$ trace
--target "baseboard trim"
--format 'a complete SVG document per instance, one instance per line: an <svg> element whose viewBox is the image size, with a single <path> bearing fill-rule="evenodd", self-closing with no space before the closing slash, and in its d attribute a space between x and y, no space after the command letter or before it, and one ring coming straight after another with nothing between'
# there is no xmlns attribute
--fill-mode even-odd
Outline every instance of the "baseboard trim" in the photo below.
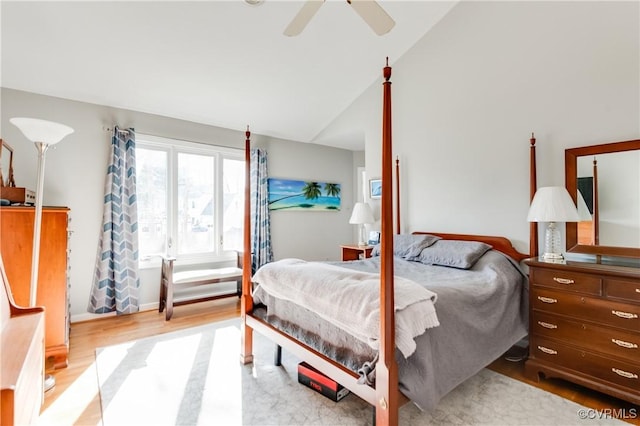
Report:
<svg viewBox="0 0 640 426"><path fill-rule="evenodd" d="M107 318L109 317L116 316L116 312L108 312L110 313L98 314L90 313L86 313L71 315L70 320L71 323L81 322L94 320ZM141 305L139 310L140 312L145 311L156 310L160 307L158 301L157 302Z"/></svg>

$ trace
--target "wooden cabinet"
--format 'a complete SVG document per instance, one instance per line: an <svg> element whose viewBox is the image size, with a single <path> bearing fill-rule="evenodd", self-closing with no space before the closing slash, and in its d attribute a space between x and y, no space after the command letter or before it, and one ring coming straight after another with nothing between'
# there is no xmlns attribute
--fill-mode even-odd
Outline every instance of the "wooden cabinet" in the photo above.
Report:
<svg viewBox="0 0 640 426"><path fill-rule="evenodd" d="M68 208L60 207L44 207L42 214L42 219L38 277L37 305L45 307L45 354L48 367L61 368L67 366L69 329L67 265L68 221ZM29 307L29 299L33 238L35 208L23 206L0 207L0 250L15 303L19 306Z"/></svg>
<svg viewBox="0 0 640 426"><path fill-rule="evenodd" d="M342 260L344 261L357 260L361 258L366 258L370 257L374 246L345 245L341 245L342 255Z"/></svg>
<svg viewBox="0 0 640 426"><path fill-rule="evenodd" d="M530 284L530 310L529 357L525 364L525 373L538 381L541 373L546 377L556 377L571 381L640 405L640 269L636 268L583 262L547 263L531 258L524 262L529 266Z"/></svg>
<svg viewBox="0 0 640 426"><path fill-rule="evenodd" d="M23 308L16 306L11 296L9 286L5 279L5 270L0 257L0 347L6 351L10 351L10 355L0 356L0 424L7 426L36 424L44 396L44 324L45 316L43 307Z"/></svg>

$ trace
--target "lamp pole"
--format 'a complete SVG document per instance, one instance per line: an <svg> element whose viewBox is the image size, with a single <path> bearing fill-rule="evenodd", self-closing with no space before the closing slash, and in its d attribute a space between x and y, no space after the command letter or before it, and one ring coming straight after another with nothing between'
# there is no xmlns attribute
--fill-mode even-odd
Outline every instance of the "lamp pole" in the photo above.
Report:
<svg viewBox="0 0 640 426"><path fill-rule="evenodd" d="M34 224L33 245L31 271L30 298L30 306L36 306L38 279L40 244L41 234L42 212L45 162L46 152L50 145L43 142L34 142L36 148L38 152L37 183L35 197L35 211Z"/></svg>

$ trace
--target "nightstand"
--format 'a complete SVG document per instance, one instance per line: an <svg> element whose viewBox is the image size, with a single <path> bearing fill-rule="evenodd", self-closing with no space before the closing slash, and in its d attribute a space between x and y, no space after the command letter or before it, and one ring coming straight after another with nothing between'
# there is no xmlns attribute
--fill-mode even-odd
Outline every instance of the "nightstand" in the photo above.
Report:
<svg viewBox="0 0 640 426"><path fill-rule="evenodd" d="M631 402L640 404L640 272L638 268L586 262L569 261L561 263L546 263L536 258L524 260L529 267L530 285L529 357L525 364L525 374L537 381L541 372L546 377L562 378Z"/></svg>
<svg viewBox="0 0 640 426"><path fill-rule="evenodd" d="M366 258L371 257L373 246L346 245L341 245L342 253L342 260L345 261L358 260L362 257L362 258Z"/></svg>

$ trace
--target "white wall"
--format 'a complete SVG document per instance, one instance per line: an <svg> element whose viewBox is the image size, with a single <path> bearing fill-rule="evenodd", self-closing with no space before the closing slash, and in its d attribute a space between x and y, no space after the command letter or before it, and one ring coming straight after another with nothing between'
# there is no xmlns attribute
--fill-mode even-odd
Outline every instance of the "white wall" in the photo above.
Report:
<svg viewBox="0 0 640 426"><path fill-rule="evenodd" d="M214 127L138 112L67 100L3 88L1 94L1 122L2 136L14 149L14 171L17 186L35 189L37 153L34 147L8 120L12 117L23 116L41 118L62 123L73 127L76 131L47 152L43 204L70 207L70 312L72 322L94 317L86 311L91 287L102 214L104 186L110 143L110 134L102 127L133 127L141 133L244 149L245 132ZM353 201L353 155L352 151L269 138L259 135L252 135L253 145L265 147L268 151L269 169L273 176L291 178L328 180L342 184L342 211L335 213L281 212L273 215L272 239L276 258L291 257L337 260L340 255L339 244L352 241L352 227L348 223ZM157 307L159 284L159 268L141 270L140 302L143 308Z"/></svg>
<svg viewBox="0 0 640 426"><path fill-rule="evenodd" d="M509 236L520 251L528 252L528 225L526 218L529 202L529 139L532 131L537 137L538 186L564 185L564 152L566 148L640 138L640 2L461 2L402 58L392 58L393 137L394 155L400 156L403 231L424 230ZM323 133L332 134L331 127L339 127L345 122L362 122L366 140L366 165L369 175L379 174L380 167L382 58L380 83L375 83Z"/></svg>

